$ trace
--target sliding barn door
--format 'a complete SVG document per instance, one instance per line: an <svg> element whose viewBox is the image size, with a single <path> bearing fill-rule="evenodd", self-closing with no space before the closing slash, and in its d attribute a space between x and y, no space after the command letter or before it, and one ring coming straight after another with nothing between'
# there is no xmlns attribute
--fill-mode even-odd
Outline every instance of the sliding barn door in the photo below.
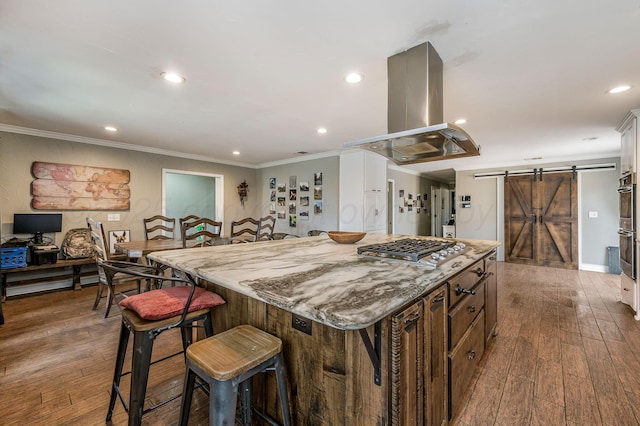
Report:
<svg viewBox="0 0 640 426"><path fill-rule="evenodd" d="M577 236L577 183L572 173L549 173L543 175L542 180L537 176L510 176L505 181L505 240L506 262L548 266L571 269L578 269Z"/></svg>

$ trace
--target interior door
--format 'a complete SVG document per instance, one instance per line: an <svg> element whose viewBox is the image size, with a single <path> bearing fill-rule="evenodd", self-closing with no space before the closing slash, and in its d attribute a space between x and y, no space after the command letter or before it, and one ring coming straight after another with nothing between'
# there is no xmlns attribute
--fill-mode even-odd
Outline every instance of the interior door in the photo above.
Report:
<svg viewBox="0 0 640 426"><path fill-rule="evenodd" d="M578 263L577 226L578 222L577 201L577 181L572 173L552 173L541 176L525 176L509 177L505 182L505 233L506 261L571 269L577 269Z"/></svg>
<svg viewBox="0 0 640 426"><path fill-rule="evenodd" d="M505 244L505 262L529 264L533 265L537 264L537 242L534 227L534 221L537 217L534 213L534 202L537 196L536 191L536 183L533 176L516 176L505 179L504 188Z"/></svg>

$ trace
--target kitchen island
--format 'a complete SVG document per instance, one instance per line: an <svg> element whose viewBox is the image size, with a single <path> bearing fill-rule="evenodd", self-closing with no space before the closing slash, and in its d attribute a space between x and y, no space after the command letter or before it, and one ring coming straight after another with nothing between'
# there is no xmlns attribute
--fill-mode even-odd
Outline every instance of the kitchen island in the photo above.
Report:
<svg viewBox="0 0 640 426"><path fill-rule="evenodd" d="M435 423L429 405L435 396L437 417L446 416L448 404L447 353L451 351L447 340L448 283L451 279L472 271L472 276L485 277L484 259L492 254L499 243L492 241L462 240L466 245L464 252L441 264L434 270L417 263L387 259L379 260L358 256L356 247L396 240L405 236L369 234L357 244L337 244L325 236L159 252L148 255L150 259L187 273L226 299L228 304L214 308L214 328L217 333L245 322L280 337L283 341L289 380L294 424L306 425L323 424L373 425L378 424ZM275 392L267 392L264 400L256 402L274 416L278 414ZM426 395L435 368L439 371L436 390ZM426 321L434 312L441 312L440 320ZM425 362L433 356L441 360L439 368L433 361ZM424 302L437 304L441 309L430 309ZM444 328L432 332L434 321ZM269 376L263 385L275 386ZM406 324L412 326L410 330L401 331Z"/></svg>

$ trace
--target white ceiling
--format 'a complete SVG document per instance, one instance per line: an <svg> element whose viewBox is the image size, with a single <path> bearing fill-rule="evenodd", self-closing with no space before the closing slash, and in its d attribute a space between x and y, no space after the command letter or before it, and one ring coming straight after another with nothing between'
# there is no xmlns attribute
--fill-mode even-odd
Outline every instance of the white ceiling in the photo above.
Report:
<svg viewBox="0 0 640 426"><path fill-rule="evenodd" d="M449 123L463 116L469 122L462 126L481 147L481 156L408 166L412 170L473 169L497 166L619 156L619 136L615 129L629 109L640 107L640 3L636 0L574 0L504 1L421 0L223 1L112 0L108 1L64 0L1 0L0 5L0 130L14 129L20 132L56 132L92 143L95 139L121 143L145 150L159 150L258 166L300 156L298 150L314 154L341 149L346 142L386 133L386 57L429 40L444 60L444 117ZM172 69L186 75L187 83L177 86L163 82L160 72ZM348 85L342 78L353 69L366 74L360 85ZM606 94L608 89L624 82L635 88L619 95ZM120 128L115 135L103 131L105 124ZM329 129L325 136L315 133L320 125ZM523 160L542 156L540 161Z"/></svg>

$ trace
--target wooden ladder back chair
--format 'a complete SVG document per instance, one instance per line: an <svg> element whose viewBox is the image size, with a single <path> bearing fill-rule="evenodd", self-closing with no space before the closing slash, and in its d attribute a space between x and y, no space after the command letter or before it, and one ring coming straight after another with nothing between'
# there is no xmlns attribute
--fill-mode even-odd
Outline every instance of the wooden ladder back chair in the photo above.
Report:
<svg viewBox="0 0 640 426"><path fill-rule="evenodd" d="M114 287L114 278L120 275L126 275L130 279L145 280L156 289L122 299L118 304L121 309L121 327L109 404L106 421L110 423L117 398L121 400L129 417L128 425L140 425L143 414L182 396L178 394L149 408L144 407L150 366L182 353L193 341L193 327L204 327L206 338L213 335L211 308L226 302L219 295L196 286L192 277L180 278L164 275L158 267L120 261L106 260L99 262L107 278L107 282L110 287ZM161 332L177 327L181 329L182 351L152 361L152 352L155 339ZM133 334L133 343L130 372L123 372L130 334ZM121 377L130 374L129 400L127 404L120 388ZM169 281L175 286L166 288L161 288L165 281ZM198 321L202 321L202 326L198 325Z"/></svg>
<svg viewBox="0 0 640 426"><path fill-rule="evenodd" d="M272 240L275 228L276 218L270 215L259 219L258 234L256 240Z"/></svg>
<svg viewBox="0 0 640 426"><path fill-rule="evenodd" d="M233 221L231 224L231 234L230 232L231 242L248 242L255 241L258 233L259 222L251 217L247 217L239 221Z"/></svg>
<svg viewBox="0 0 640 426"><path fill-rule="evenodd" d="M183 247L186 248L186 244L188 240L201 239L202 242L201 246L210 245L215 245L217 240L220 240L222 226L222 222L215 221L207 218L200 218L198 219L182 223L181 232Z"/></svg>
<svg viewBox="0 0 640 426"><path fill-rule="evenodd" d="M175 225L176 221L175 218L170 218L160 215L156 215L149 218L144 218L143 221L145 232L145 240L150 240L175 239Z"/></svg>
<svg viewBox="0 0 640 426"><path fill-rule="evenodd" d="M179 218L179 223L181 230L185 223L192 222L192 221L200 219L200 217L196 215L188 215L188 216L181 218Z"/></svg>
<svg viewBox="0 0 640 426"><path fill-rule="evenodd" d="M136 285L135 290L140 294L140 281L130 279L130 277L115 277L113 281L114 286L109 286L107 282L107 278L103 269L100 264L101 261L106 261L111 260L111 255L109 251L109 246L107 241L102 223L94 220L91 218L87 218L87 222L91 237L95 257L97 265L98 279L98 287L95 301L92 309L96 310L103 296L104 288L107 287L106 304L104 317L106 318L109 315L111 307L115 298L115 293L111 290L117 285L131 284L135 281ZM131 289L128 291L134 291Z"/></svg>

